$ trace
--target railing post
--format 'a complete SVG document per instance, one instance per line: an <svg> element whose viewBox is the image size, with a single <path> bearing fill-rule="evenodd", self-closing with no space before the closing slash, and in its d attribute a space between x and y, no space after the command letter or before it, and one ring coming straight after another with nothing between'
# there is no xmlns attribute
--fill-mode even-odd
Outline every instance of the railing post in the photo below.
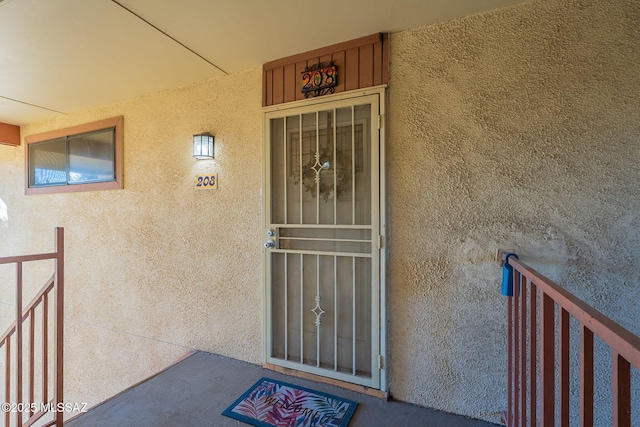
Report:
<svg viewBox="0 0 640 427"><path fill-rule="evenodd" d="M525 277L519 272L517 272L519 290L518 295L520 299L520 361L520 386L521 390L520 401L520 419L522 425L527 425L526 390L527 381L526 380L526 348L527 344L526 323L527 316L526 309L526 299L527 301L526 286L527 282Z"/></svg>
<svg viewBox="0 0 640 427"><path fill-rule="evenodd" d="M594 339L593 332L582 323L580 328L581 334L580 372L580 410L581 426L586 427L593 427L594 417L594 368L593 364L594 360Z"/></svg>
<svg viewBox="0 0 640 427"><path fill-rule="evenodd" d="M631 376L630 363L613 350L612 354L613 358L612 363L612 400L613 404L612 419L612 425L619 427L631 427Z"/></svg>
<svg viewBox="0 0 640 427"><path fill-rule="evenodd" d="M570 416L569 412L570 394L569 386L570 376L569 374L570 360L569 348L570 342L569 313L563 308L559 306L559 330L560 328L559 343L560 347L559 351L560 355L559 366L560 398L560 426L565 427L569 427Z"/></svg>
<svg viewBox="0 0 640 427"><path fill-rule="evenodd" d="M32 307L29 312L29 374L28 389L29 403L35 403L35 352L34 346L35 342L35 311ZM29 417L33 416L34 412L32 406L29 409Z"/></svg>
<svg viewBox="0 0 640 427"><path fill-rule="evenodd" d="M22 294L23 266L21 261L16 264L16 280L17 284L16 289L16 379L17 377L15 403L19 406L21 406L23 394L22 380L23 378L23 357L22 352L23 348L22 337L23 333L22 310ZM20 427L22 424L22 412L16 411L17 423Z"/></svg>
<svg viewBox="0 0 640 427"><path fill-rule="evenodd" d="M520 366L519 356L520 344L519 346L520 332L520 317L518 300L518 296L520 291L517 282L518 274L514 271L513 278L513 296L510 298L513 305L514 321L512 358L513 360L513 412L513 426L520 426L522 421L520 418L520 374L519 370Z"/></svg>
<svg viewBox="0 0 640 427"><path fill-rule="evenodd" d="M555 357L554 300L541 290L541 311L540 332L541 336L540 343L540 360L541 382L541 421L543 427L553 427L555 424Z"/></svg>
<svg viewBox="0 0 640 427"><path fill-rule="evenodd" d="M42 362L42 397L43 403L47 403L49 401L48 397L49 379L49 368L48 355L49 349L48 342L49 328L48 330L49 303L48 294L44 292L43 299L42 330L43 331L42 342L42 353L43 357Z"/></svg>
<svg viewBox="0 0 640 427"><path fill-rule="evenodd" d="M7 338L6 343L5 372L5 398L7 403L11 403L11 344L11 340ZM5 411L5 426L10 426L10 418L11 414L10 411Z"/></svg>
<svg viewBox="0 0 640 427"><path fill-rule="evenodd" d="M529 300L530 310L530 360L529 372L530 378L529 384L530 390L529 392L530 396L530 426L537 426L537 363L536 365L537 357L537 304L537 294L535 285L530 282L530 295Z"/></svg>
<svg viewBox="0 0 640 427"><path fill-rule="evenodd" d="M58 227L56 230L55 244L56 248L55 275L56 273L55 284L54 306L55 318L55 359L54 357L55 370L54 385L55 383L54 398L55 403L63 403L63 377L64 361L63 357L64 351L64 255L64 228ZM56 427L63 427L63 411L55 411L55 421Z"/></svg>
<svg viewBox="0 0 640 427"><path fill-rule="evenodd" d="M507 297L508 313L508 365L507 369L508 379L507 389L508 395L508 402L505 422L507 426L511 427L514 419L513 414L513 396L514 392L513 387L513 365L514 363L512 355L513 347L513 319L514 315L513 310L513 297Z"/></svg>

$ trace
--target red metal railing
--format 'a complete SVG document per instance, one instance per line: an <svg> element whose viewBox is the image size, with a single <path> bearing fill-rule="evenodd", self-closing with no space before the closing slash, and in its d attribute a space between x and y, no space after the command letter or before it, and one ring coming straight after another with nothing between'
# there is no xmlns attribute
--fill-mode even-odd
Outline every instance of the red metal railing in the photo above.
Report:
<svg viewBox="0 0 640 427"><path fill-rule="evenodd" d="M8 427L13 425L24 427L29 426L41 419L48 413L54 417L51 421L42 420L44 426L63 427L63 411L53 410L63 403L63 311L64 289L64 228L55 228L55 252L43 254L0 258L0 264L16 264L16 319L0 338L0 352L4 346L4 396L8 407L4 408L4 425ZM42 260L54 260L55 265L53 275L27 306L23 308L23 263ZM40 319L39 326L40 336L36 346L36 318ZM50 301L53 297L53 322L50 322ZM36 374L38 374L38 385L42 387L36 400ZM50 351L54 353L53 367L49 360ZM51 332L53 336L53 349L50 348L49 341ZM36 364L36 349L39 345L39 360ZM23 384L25 377L25 361L27 365L27 382ZM26 340L28 354L24 354ZM54 396L50 400L50 388ZM16 364L12 371L12 361Z"/></svg>
<svg viewBox="0 0 640 427"><path fill-rule="evenodd" d="M570 316L574 317L580 324L580 398L580 425L589 427L594 425L594 333L612 350L612 426L631 427L631 368L640 369L640 338L574 296L514 257L509 257L507 261L514 269L513 282L513 296L508 299L508 408L504 420L509 427L524 426L569 426L570 418L570 356ZM558 334L559 353L555 350L556 326ZM556 395L556 374L559 382ZM558 307L558 318L556 323L555 314ZM559 368L556 373L556 359ZM556 411L560 417L556 421Z"/></svg>

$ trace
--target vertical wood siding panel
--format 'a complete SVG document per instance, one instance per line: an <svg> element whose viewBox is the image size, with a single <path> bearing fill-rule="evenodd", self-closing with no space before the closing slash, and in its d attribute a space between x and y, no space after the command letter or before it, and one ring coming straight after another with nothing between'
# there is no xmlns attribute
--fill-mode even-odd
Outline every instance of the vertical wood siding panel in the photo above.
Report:
<svg viewBox="0 0 640 427"><path fill-rule="evenodd" d="M385 33L382 37L382 84L388 84L389 59L389 34Z"/></svg>
<svg viewBox="0 0 640 427"><path fill-rule="evenodd" d="M343 51L333 53L332 58L337 69L338 77L337 85L335 89L335 93L344 92L345 90L345 52Z"/></svg>
<svg viewBox="0 0 640 427"><path fill-rule="evenodd" d="M263 67L262 86L262 105L263 107L268 105L267 102L267 69Z"/></svg>
<svg viewBox="0 0 640 427"><path fill-rule="evenodd" d="M324 63L328 65L331 60L332 60L332 55L330 54L326 54L328 55L324 55L319 58L319 62Z"/></svg>
<svg viewBox="0 0 640 427"><path fill-rule="evenodd" d="M382 42L378 42L373 45L373 85L377 86L382 84L383 61L382 56L382 46L383 48Z"/></svg>
<svg viewBox="0 0 640 427"><path fill-rule="evenodd" d="M296 96L296 72L295 64L289 64L284 67L284 102L290 102L295 100Z"/></svg>
<svg viewBox="0 0 640 427"><path fill-rule="evenodd" d="M307 65L310 67L314 65L317 65L320 61L320 57L312 57L307 60Z"/></svg>
<svg viewBox="0 0 640 427"><path fill-rule="evenodd" d="M364 88L373 86L373 75L374 73L373 68L374 64L373 45L369 45L360 47L359 52L359 88Z"/></svg>
<svg viewBox="0 0 640 427"><path fill-rule="evenodd" d="M266 105L273 105L273 70L267 70L266 73Z"/></svg>
<svg viewBox="0 0 640 427"><path fill-rule="evenodd" d="M359 88L359 48L354 48L346 51L345 56L345 91L354 90Z"/></svg>
<svg viewBox="0 0 640 427"><path fill-rule="evenodd" d="M273 70L273 104L280 104L284 102L284 67L278 67Z"/></svg>
<svg viewBox="0 0 640 427"><path fill-rule="evenodd" d="M295 64L295 99L298 100L304 99L304 96L301 91L302 87L301 78L301 74L304 70L307 65L307 61L302 61L304 62L299 62Z"/></svg>

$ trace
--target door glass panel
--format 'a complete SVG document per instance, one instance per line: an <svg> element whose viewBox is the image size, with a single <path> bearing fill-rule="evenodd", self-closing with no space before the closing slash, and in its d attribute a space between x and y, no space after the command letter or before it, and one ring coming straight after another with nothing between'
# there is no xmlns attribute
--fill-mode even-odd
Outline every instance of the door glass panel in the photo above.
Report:
<svg viewBox="0 0 640 427"><path fill-rule="evenodd" d="M286 309L287 327L287 360L302 362L301 355L301 313L301 297L303 296L301 290L301 268L302 256L297 254L287 255L287 297L285 309ZM283 310L281 305L279 309Z"/></svg>
<svg viewBox="0 0 640 427"><path fill-rule="evenodd" d="M272 119L270 124L271 130L270 134L271 152L271 184L272 188L271 195L272 222L281 224L286 223L285 218L285 198L287 194L287 188L285 180L285 163L287 159L284 154L285 152L284 147L285 143L284 134L284 118Z"/></svg>
<svg viewBox="0 0 640 427"><path fill-rule="evenodd" d="M353 263L353 259L349 257L337 257L337 284L338 300L337 307L338 311L337 332L337 342L338 356L337 367L338 371L353 374L353 315L352 317L354 303L353 288L353 278L354 274Z"/></svg>
<svg viewBox="0 0 640 427"><path fill-rule="evenodd" d="M318 306L323 312L316 310L319 313L317 329L320 337L319 342L319 364L321 368L330 369L334 369L335 365L335 359L334 355L335 345L334 335L335 327L335 314L334 265L336 256L319 256L320 280Z"/></svg>
<svg viewBox="0 0 640 427"><path fill-rule="evenodd" d="M336 134L336 149L337 191L336 224L353 224L353 150L352 144L353 138L352 111L352 107L345 107L336 110L337 125Z"/></svg>
<svg viewBox="0 0 640 427"><path fill-rule="evenodd" d="M365 258L354 258L356 271L355 278L355 299L356 301L354 315L356 327L356 375L363 376L371 376L371 337L372 333L371 326L371 259Z"/></svg>
<svg viewBox="0 0 640 427"><path fill-rule="evenodd" d="M302 200L303 224L317 224L317 204L315 195L316 191L315 173L311 169L315 162L314 155L317 147L316 120L316 113L311 113L302 115L303 130L302 128L301 170Z"/></svg>
<svg viewBox="0 0 640 427"><path fill-rule="evenodd" d="M273 357L284 358L285 354L285 338L284 340L286 325L286 300L285 295L287 291L288 283L285 282L285 262L286 254L280 254L274 253L271 259L272 285L272 291L271 296L274 309L272 319L272 339L273 345L271 354Z"/></svg>
<svg viewBox="0 0 640 427"><path fill-rule="evenodd" d="M302 161L301 152L302 143L300 139L300 116L291 116L286 118L287 152L287 190L287 201L286 205L287 215L287 224L301 224L301 208L302 188L301 183L302 179L301 174L301 165Z"/></svg>
<svg viewBox="0 0 640 427"><path fill-rule="evenodd" d="M370 145L363 142L369 140L368 134L370 133L371 123L371 109L370 105L359 105L354 107L354 140L352 145L354 158L353 161L355 173L354 175L355 183L355 220L354 224L371 224L371 154Z"/></svg>
<svg viewBox="0 0 640 427"><path fill-rule="evenodd" d="M304 334L303 363L314 366L316 365L317 357L317 339L315 321L316 317L312 311L316 305L315 300L317 293L318 262L317 261L318 256L314 255L303 255L303 301L302 305L303 309L303 328Z"/></svg>
<svg viewBox="0 0 640 427"><path fill-rule="evenodd" d="M328 111L320 111L318 114L319 125L318 132L318 149L317 151L318 163L313 165L314 169L313 172L317 181L317 189L313 192L319 194L318 200L319 224L334 224L335 181L335 163L334 154L335 150L334 141L334 123L333 110Z"/></svg>

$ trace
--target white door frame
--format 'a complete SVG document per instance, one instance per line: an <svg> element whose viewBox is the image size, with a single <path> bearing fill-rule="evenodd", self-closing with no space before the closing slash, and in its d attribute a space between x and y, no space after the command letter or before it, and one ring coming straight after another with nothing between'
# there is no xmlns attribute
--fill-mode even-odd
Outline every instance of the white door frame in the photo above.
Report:
<svg viewBox="0 0 640 427"><path fill-rule="evenodd" d="M269 112L287 110L302 107L318 106L330 102L362 97L370 95L378 95L379 117L377 118L379 131L379 192L378 196L379 210L379 261L378 265L379 295L378 343L378 347L380 356L378 361L379 375L379 389L386 394L388 388L387 347L387 316L386 285L386 186L385 182L386 172L385 142L386 138L386 128L385 124L386 112L386 85L371 88L287 103L263 108L263 142L262 181L262 203L263 201L261 245L267 240L266 231L269 225L266 221L270 206L270 200L266 197L270 192L269 166L266 160L270 158L267 144L269 125L267 117ZM262 286L263 290L262 307L262 352L263 364L268 362L268 326L271 322L268 318L269 312L268 308L271 303L271 296L267 285L270 273L269 262L269 252L264 248ZM371 120L377 120L373 116Z"/></svg>

